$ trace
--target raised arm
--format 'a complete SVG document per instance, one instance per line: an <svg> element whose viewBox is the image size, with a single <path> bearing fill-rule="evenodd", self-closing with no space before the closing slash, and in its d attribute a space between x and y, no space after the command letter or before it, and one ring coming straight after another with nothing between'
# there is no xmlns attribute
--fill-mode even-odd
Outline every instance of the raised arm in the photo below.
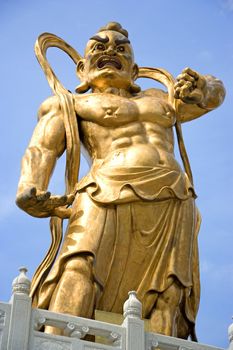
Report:
<svg viewBox="0 0 233 350"><path fill-rule="evenodd" d="M18 187L16 202L19 207L31 215L38 217L59 216L64 218L70 215L64 206L70 204L73 200L72 196L51 196L50 192L47 192L49 181L56 163L57 158L61 156L65 149L65 130L59 102L58 98L55 96L46 100L41 106L38 113L39 119L38 123L35 129L31 140L23 158L22 161L21 175Z"/></svg>
<svg viewBox="0 0 233 350"><path fill-rule="evenodd" d="M202 75L193 70L189 68L185 68L182 72L177 78L177 82L174 87L175 91L175 97L177 100L177 110L180 117L180 121L183 122L189 121L195 119L212 110L216 108L223 102L225 95L225 90L222 82L218 79L210 75Z"/></svg>

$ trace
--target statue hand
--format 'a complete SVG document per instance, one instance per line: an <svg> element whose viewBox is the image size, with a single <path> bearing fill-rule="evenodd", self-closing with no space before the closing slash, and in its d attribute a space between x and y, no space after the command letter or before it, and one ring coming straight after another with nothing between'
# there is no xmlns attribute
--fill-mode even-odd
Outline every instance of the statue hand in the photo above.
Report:
<svg viewBox="0 0 233 350"><path fill-rule="evenodd" d="M67 208L68 205L71 205L74 199L74 195L52 196L50 192L42 191L37 190L35 187L30 187L32 188L27 189L17 196L16 200L16 204L22 209L28 213L33 216L42 217L57 216L61 218L69 218L71 214L71 208Z"/></svg>
<svg viewBox="0 0 233 350"><path fill-rule="evenodd" d="M176 99L180 99L184 102L190 104L200 104L204 100L206 88L206 81L204 77L195 71L189 68L185 68L180 75L178 75L176 84L174 86L174 96Z"/></svg>

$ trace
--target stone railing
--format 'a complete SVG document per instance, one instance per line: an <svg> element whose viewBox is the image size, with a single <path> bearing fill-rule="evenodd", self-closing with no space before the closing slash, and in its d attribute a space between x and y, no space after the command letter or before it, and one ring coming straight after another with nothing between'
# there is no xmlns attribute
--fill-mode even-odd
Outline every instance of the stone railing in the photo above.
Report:
<svg viewBox="0 0 233 350"><path fill-rule="evenodd" d="M224 350L215 347L171 337L161 335L144 331L144 322L141 318L142 305L137 298L135 292L129 292L129 297L124 306L124 320L122 325L118 325L62 314L52 312L44 310L31 308L31 298L29 297L30 281L27 277L25 268L20 268L20 274L13 282L13 292L12 297L9 303L0 303L0 350L153 350L157 349L166 350ZM63 330L64 336L53 335L43 332L44 326L52 326ZM229 337L230 343L229 350L233 350L233 325L229 327Z"/></svg>

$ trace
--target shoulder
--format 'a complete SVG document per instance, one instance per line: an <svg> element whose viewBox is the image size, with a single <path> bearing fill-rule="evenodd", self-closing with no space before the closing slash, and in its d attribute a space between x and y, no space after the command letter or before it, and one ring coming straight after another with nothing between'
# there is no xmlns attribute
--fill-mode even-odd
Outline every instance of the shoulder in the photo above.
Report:
<svg viewBox="0 0 233 350"><path fill-rule="evenodd" d="M38 111L38 122L34 130L32 138L29 145L31 147L35 147L48 150L56 153L58 156L62 154L65 148L65 129L59 98L55 96L52 96L45 100L41 105Z"/></svg>
<svg viewBox="0 0 233 350"><path fill-rule="evenodd" d="M38 118L39 120L43 117L49 114L56 114L56 115L61 113L61 106L60 102L59 97L54 95L55 96L51 96L44 101L40 106L38 112Z"/></svg>
<svg viewBox="0 0 233 350"><path fill-rule="evenodd" d="M41 129L45 129L47 134L48 133L56 131L56 133L60 133L64 134L64 130L65 130L60 100L58 96L52 96L48 98L40 105L38 112L38 128Z"/></svg>
<svg viewBox="0 0 233 350"><path fill-rule="evenodd" d="M64 141L65 137L65 129L60 100L58 96L51 96L44 101L40 106L38 112L38 122L36 127L34 131L34 139L38 139L44 147L49 148L54 148L56 144L58 145Z"/></svg>

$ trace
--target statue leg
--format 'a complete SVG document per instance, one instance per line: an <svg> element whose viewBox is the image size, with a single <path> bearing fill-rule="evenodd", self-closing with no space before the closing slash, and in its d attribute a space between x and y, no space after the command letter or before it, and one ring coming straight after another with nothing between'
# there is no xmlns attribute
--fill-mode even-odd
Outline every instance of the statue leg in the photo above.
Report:
<svg viewBox="0 0 233 350"><path fill-rule="evenodd" d="M55 312L65 313L82 317L91 318L93 314L98 287L94 281L93 270L93 258L89 255L78 255L70 258L64 267L64 271L58 283L50 301L49 310ZM46 333L61 334L61 330L48 326L45 330Z"/></svg>
<svg viewBox="0 0 233 350"><path fill-rule="evenodd" d="M164 292L159 294L157 301L153 310L150 317L151 325L151 331L169 336L173 336L183 338L188 338L190 331L190 325L189 321L185 318L184 311L184 287L180 284L178 280L174 279L172 283Z"/></svg>

